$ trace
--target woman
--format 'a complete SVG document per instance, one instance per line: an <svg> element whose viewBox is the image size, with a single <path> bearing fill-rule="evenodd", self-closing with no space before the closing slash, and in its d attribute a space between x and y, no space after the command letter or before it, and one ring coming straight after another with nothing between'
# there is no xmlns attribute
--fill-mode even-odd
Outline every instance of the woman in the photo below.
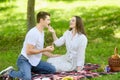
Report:
<svg viewBox="0 0 120 80"><path fill-rule="evenodd" d="M63 36L58 39L55 33L55 32L51 26L49 29L52 33L54 41L54 44L57 46L62 46L64 43L66 46L67 51L65 55L60 56L51 58L50 58L46 61L48 62L55 66L55 67L58 73L59 72L64 71L68 71L77 70L78 72L82 70L84 65L85 59L85 51L87 43L87 38L85 33L83 24L82 20L79 16L76 16L72 17L72 18L70 22L70 29L65 32Z"/></svg>

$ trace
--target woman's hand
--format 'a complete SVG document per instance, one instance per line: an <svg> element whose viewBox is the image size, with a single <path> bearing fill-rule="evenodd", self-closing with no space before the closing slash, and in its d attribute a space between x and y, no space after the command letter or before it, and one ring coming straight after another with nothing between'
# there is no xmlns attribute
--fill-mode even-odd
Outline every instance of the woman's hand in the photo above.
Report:
<svg viewBox="0 0 120 80"><path fill-rule="evenodd" d="M82 67L80 66L77 67L77 72L78 72L82 71Z"/></svg>
<svg viewBox="0 0 120 80"><path fill-rule="evenodd" d="M54 41L58 39L56 35L55 30L50 26L48 26L48 29L52 34Z"/></svg>
<svg viewBox="0 0 120 80"><path fill-rule="evenodd" d="M51 33L55 33L55 30L50 26L49 25L48 29Z"/></svg>
<svg viewBox="0 0 120 80"><path fill-rule="evenodd" d="M62 55L59 54L55 54L51 57L58 57Z"/></svg>

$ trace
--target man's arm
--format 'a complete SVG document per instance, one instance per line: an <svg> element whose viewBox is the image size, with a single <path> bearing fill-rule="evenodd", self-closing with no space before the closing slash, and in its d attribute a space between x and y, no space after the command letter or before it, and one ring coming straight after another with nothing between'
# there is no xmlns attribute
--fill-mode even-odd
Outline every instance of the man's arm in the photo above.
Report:
<svg viewBox="0 0 120 80"><path fill-rule="evenodd" d="M32 45L30 44L27 44L26 48L26 52L28 55L37 54L45 52L50 52L54 50L54 47L53 46L49 46L40 50L38 49L34 49L36 48Z"/></svg>

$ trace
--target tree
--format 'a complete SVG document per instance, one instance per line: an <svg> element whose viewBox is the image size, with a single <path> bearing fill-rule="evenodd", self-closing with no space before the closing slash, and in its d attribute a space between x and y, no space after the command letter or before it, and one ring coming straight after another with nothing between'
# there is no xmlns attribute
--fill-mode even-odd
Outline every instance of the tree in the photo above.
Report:
<svg viewBox="0 0 120 80"><path fill-rule="evenodd" d="M33 27L35 26L35 14L34 16L35 11L34 13L35 0L28 0L27 7L27 24L28 28L27 29L29 30Z"/></svg>

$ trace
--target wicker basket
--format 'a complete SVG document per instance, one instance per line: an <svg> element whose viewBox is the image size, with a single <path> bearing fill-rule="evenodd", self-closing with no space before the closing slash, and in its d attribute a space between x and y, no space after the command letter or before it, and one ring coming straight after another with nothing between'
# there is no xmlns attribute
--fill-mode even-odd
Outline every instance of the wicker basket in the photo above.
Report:
<svg viewBox="0 0 120 80"><path fill-rule="evenodd" d="M110 57L108 62L110 67L110 71L114 71L112 72L116 71L120 71L120 59L113 59Z"/></svg>
<svg viewBox="0 0 120 80"><path fill-rule="evenodd" d="M110 69L110 71L115 72L120 71L120 56L118 54L118 50L119 49L115 48L114 52L114 56L113 54L108 60L108 62Z"/></svg>

